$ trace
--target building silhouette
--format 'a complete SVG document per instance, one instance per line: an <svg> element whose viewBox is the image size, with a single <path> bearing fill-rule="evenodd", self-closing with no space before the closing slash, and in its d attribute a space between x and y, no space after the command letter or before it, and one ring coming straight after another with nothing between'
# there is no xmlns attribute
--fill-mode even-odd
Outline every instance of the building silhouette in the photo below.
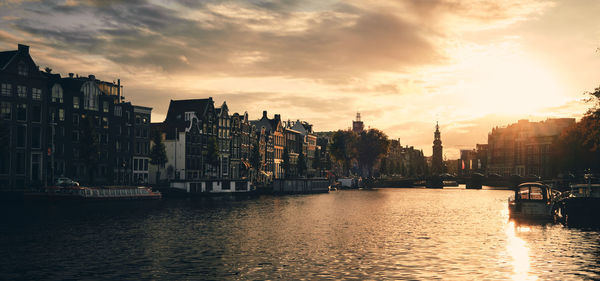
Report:
<svg viewBox="0 0 600 281"><path fill-rule="evenodd" d="M443 158L442 160L443 150L441 138L441 134L439 130L439 126L436 122L436 131L434 132L433 151L431 168L431 173L434 175L441 174L443 171Z"/></svg>

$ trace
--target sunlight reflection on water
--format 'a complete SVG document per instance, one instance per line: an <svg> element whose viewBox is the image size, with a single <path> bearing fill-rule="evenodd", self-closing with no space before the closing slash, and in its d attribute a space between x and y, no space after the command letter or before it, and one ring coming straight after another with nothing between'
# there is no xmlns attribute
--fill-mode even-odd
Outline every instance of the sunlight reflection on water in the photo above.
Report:
<svg viewBox="0 0 600 281"><path fill-rule="evenodd" d="M507 244L507 250L509 254L512 258L513 271L512 280L537 280L538 277L534 275L530 275L530 264L529 249L526 242L522 239L517 236L517 232L529 232L530 228L526 226L517 226L514 221L509 221L506 226Z"/></svg>

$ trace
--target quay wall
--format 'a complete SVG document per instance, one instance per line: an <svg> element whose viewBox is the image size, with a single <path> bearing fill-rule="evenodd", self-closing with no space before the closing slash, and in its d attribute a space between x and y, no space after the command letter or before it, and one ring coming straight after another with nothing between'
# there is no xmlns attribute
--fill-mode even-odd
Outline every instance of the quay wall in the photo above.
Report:
<svg viewBox="0 0 600 281"><path fill-rule="evenodd" d="M272 184L273 186L272 192L282 194L294 194L321 193L325 193L329 191L329 181L325 178L315 178L307 179L300 178L296 179L275 179Z"/></svg>

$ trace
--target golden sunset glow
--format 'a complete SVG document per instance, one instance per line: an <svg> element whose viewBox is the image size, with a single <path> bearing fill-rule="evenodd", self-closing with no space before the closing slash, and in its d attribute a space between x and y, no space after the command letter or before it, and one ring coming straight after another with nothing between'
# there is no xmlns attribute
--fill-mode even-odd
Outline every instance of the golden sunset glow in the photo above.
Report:
<svg viewBox="0 0 600 281"><path fill-rule="evenodd" d="M530 275L530 265L529 250L525 241L517 236L518 233L530 232L530 228L525 226L515 226L515 223L511 220L506 227L507 243L507 251L512 259L513 272L512 279L516 281L531 280L538 280L537 276Z"/></svg>
<svg viewBox="0 0 600 281"><path fill-rule="evenodd" d="M284 120L301 118L313 123L317 132L349 128L356 112L360 111L366 126L381 128L390 138L400 138L403 144L423 149L430 156L433 129L436 121L440 122L445 156L455 158L460 150L485 142L490 129L525 119L537 121L550 117L580 117L585 111L582 94L600 84L597 71L600 67L597 15L600 11L600 2L589 0L565 1L538 0L518 1L309 1L302 4L265 1L237 1L200 3L167 1L144 1L134 4L123 1L115 1L71 0L46 3L27 1L0 2L0 49L11 50L17 42L30 45L32 55L41 67L49 66L63 75L73 71L83 75L93 74L104 80L122 79L127 99L153 107L153 122L163 121L170 99L213 97L219 104L226 100L232 111L248 112L251 118L258 118L263 110L281 114ZM86 22L84 28L77 23Z"/></svg>

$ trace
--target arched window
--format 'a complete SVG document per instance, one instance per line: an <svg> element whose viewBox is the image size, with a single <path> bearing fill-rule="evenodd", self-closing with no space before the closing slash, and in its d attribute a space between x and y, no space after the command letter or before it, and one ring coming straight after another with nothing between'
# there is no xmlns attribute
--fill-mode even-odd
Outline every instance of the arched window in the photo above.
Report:
<svg viewBox="0 0 600 281"><path fill-rule="evenodd" d="M86 82L82 85L81 90L83 92L84 96L84 109L91 110L98 110L98 104L99 94L100 92L98 88L95 83L94 83L90 81Z"/></svg>
<svg viewBox="0 0 600 281"><path fill-rule="evenodd" d="M63 89L60 84L55 84L52 88L52 102L56 102L63 103Z"/></svg>

